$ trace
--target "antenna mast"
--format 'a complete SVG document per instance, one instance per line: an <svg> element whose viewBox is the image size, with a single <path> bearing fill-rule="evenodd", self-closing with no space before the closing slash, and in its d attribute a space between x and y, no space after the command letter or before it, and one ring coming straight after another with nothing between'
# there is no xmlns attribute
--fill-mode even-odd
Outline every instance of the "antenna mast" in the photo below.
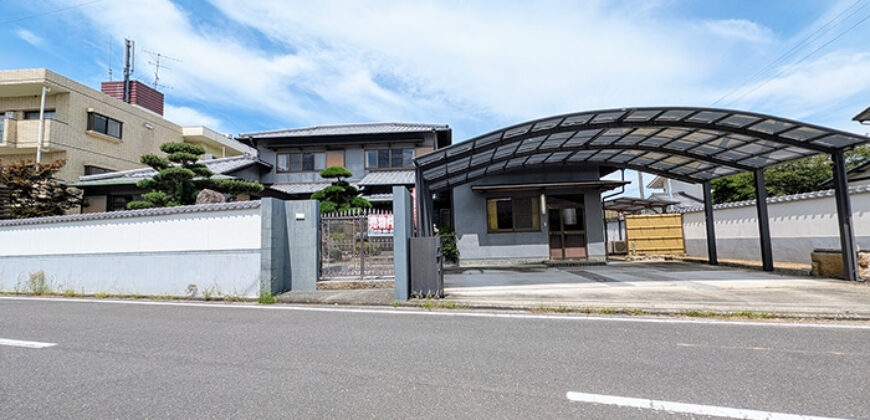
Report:
<svg viewBox="0 0 870 420"><path fill-rule="evenodd" d="M161 85L159 81L160 80L159 73L160 69L172 70L170 68L164 65L166 64L161 64L161 60L169 60L179 62L182 60L168 56L154 51L142 50L147 53L152 57L152 61L147 62L154 67L154 76L153 87L155 90L159 90L161 86L166 87L165 85Z"/></svg>
<svg viewBox="0 0 870 420"><path fill-rule="evenodd" d="M135 47L134 49L135 42L125 38L124 71L124 101L130 104L130 78L134 70L134 61Z"/></svg>
<svg viewBox="0 0 870 420"><path fill-rule="evenodd" d="M108 71L109 81L111 82L113 78L112 57L112 41L111 36L109 42L108 48L109 47L108 51L109 55L108 60Z"/></svg>

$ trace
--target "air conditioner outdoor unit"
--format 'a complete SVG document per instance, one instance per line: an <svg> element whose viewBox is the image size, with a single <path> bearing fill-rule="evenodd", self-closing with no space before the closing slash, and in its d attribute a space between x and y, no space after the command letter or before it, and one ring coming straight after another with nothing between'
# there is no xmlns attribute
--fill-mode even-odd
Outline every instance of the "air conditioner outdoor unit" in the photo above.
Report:
<svg viewBox="0 0 870 420"><path fill-rule="evenodd" d="M628 246L627 241L624 240L620 241L610 241L608 244L608 249L609 253L615 255L624 254L628 254Z"/></svg>

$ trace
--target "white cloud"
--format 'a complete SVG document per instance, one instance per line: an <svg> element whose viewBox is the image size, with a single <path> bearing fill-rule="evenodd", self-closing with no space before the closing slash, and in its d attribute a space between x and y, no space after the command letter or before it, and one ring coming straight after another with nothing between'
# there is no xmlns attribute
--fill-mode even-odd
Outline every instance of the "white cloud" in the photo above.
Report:
<svg viewBox="0 0 870 420"><path fill-rule="evenodd" d="M37 35L32 32L22 28L20 28L15 31L15 33L18 37L29 44L35 47L42 47L44 44L44 39Z"/></svg>
<svg viewBox="0 0 870 420"><path fill-rule="evenodd" d="M460 140L500 126L550 114L596 108L650 105L708 105L731 88L743 74L750 74L774 57L785 42L777 40L769 29L747 20L694 21L669 12L658 3L644 3L643 7L601 1L579 3L555 0L531 5L525 2L387 1L376 6L364 0L313 2L210 0L232 25L204 24L168 0L134 2L110 2L83 15L94 28L135 38L138 46L183 59L160 77L174 89L169 93L230 108L253 110L296 125L382 120L400 120L449 123L456 129L454 138ZM788 112L803 98L816 105L843 99L849 91L835 79L851 77L859 83L857 90L870 86L865 77L854 74L867 59L850 63L848 53L829 57L828 64L814 70L802 64L793 74L806 74L804 79L773 81L742 102L773 113L795 117ZM787 93L813 78L828 81L803 92ZM269 42L257 42L248 27L267 38ZM146 67L140 53L138 75ZM233 131L246 131L252 127L240 126Z"/></svg>
<svg viewBox="0 0 870 420"><path fill-rule="evenodd" d="M183 126L204 126L220 132L226 133L223 122L216 118L192 108L184 106L176 106L168 104L164 104L164 117L170 121Z"/></svg>
<svg viewBox="0 0 870 420"><path fill-rule="evenodd" d="M774 40L773 32L768 28L751 21L743 19L725 19L721 20L708 20L703 22L703 26L711 33L723 37L752 42L755 43L768 43Z"/></svg>

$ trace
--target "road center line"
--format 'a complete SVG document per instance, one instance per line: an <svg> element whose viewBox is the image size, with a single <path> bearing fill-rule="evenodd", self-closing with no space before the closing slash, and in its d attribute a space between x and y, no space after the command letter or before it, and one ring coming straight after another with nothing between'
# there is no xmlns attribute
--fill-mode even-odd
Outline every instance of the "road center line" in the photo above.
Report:
<svg viewBox="0 0 870 420"><path fill-rule="evenodd" d="M16 347L39 349L51 347L58 345L55 343L48 343L44 342L28 341L8 339L0 338L0 345Z"/></svg>
<svg viewBox="0 0 870 420"><path fill-rule="evenodd" d="M348 313L448 317L491 318L561 320L587 322L616 322L670 324L687 324L749 326L775 328L805 328L870 330L870 325L854 324L791 322L764 322L706 319L669 318L663 317L628 317L585 315L581 314L573 315L540 314L517 312L507 312L452 310L426 310L415 308L376 308L354 307L283 305L264 305L237 303L176 302L82 298L0 296L0 301L26 301L115 304L154 306L219 308L245 310L264 310Z"/></svg>
<svg viewBox="0 0 870 420"><path fill-rule="evenodd" d="M843 420L827 417L811 416L781 413L713 406L646 399L574 392L567 392L567 397L570 401L654 410L675 413L681 413L708 416L742 419L751 419L766 420L770 419L781 420Z"/></svg>

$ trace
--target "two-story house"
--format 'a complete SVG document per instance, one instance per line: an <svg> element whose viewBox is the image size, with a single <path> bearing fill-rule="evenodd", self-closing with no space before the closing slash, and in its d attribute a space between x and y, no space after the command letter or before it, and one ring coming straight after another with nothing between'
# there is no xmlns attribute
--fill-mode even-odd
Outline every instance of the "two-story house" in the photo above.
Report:
<svg viewBox="0 0 870 420"><path fill-rule="evenodd" d="M124 81L104 82L98 91L46 69L0 71L0 161L35 160L39 153L41 163L62 159L67 161L57 176L66 182L76 182L82 176L144 167L139 156L148 153L158 153L160 144L167 142L185 142L203 145L209 154L218 158L247 154L255 156L256 150L205 127L183 127L163 118L164 95L138 81L130 81L129 103L124 101Z"/></svg>
<svg viewBox="0 0 870 420"><path fill-rule="evenodd" d="M360 123L253 132L240 134L237 139L256 148L260 159L272 164L272 170L261 177L261 182L276 193L290 198L305 199L315 192L329 185L329 180L319 177L319 171L332 166L342 166L354 173L350 180L376 208L392 208L392 186L397 185L413 187L415 181L414 158L450 144L452 131L448 125L407 123Z"/></svg>

